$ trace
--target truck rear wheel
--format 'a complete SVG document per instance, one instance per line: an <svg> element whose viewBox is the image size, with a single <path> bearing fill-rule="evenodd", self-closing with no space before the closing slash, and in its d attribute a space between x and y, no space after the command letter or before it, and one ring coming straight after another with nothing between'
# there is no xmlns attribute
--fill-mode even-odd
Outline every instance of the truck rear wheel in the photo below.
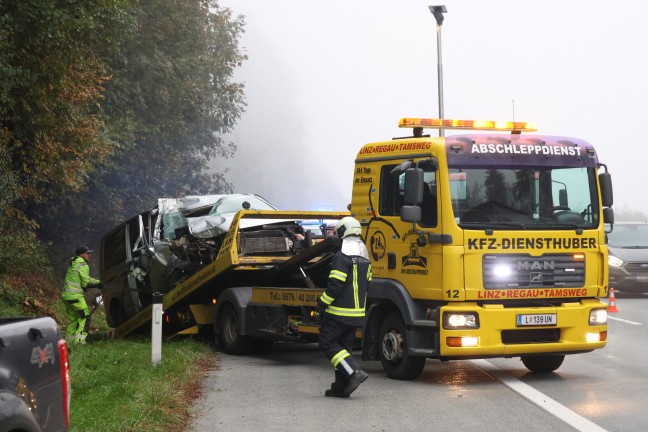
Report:
<svg viewBox="0 0 648 432"><path fill-rule="evenodd" d="M565 355L544 355L542 356L536 356L520 357L523 363L531 372L542 373L547 373L552 372L559 368L564 361Z"/></svg>
<svg viewBox="0 0 648 432"><path fill-rule="evenodd" d="M246 336L241 335L240 321L238 313L232 304L226 304L221 307L219 314L220 340L224 349L227 353L236 355L249 354L253 348L253 340Z"/></svg>
<svg viewBox="0 0 648 432"><path fill-rule="evenodd" d="M404 380L412 380L419 376L423 369L427 359L424 357L415 357L407 354L407 338L405 325L399 313L390 313L383 322L381 327L380 334L381 345L380 350L380 357L383 368L389 377L393 379Z"/></svg>

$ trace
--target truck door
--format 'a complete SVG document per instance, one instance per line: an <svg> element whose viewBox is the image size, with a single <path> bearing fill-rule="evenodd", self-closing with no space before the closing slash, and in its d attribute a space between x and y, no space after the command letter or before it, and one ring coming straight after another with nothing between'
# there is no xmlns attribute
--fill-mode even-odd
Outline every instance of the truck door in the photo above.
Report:
<svg viewBox="0 0 648 432"><path fill-rule="evenodd" d="M384 242L384 257L374 268L380 267L376 273L379 277L398 279L405 285L412 296L416 298L432 298L433 292L442 290L442 245L438 243L429 243L427 233L442 234L439 222L440 204L436 179L437 173L435 165L420 163L420 167L423 171L423 189L422 200L418 205L421 209L421 217L418 223L404 222L401 218L401 209L405 203L405 172L396 170L397 164L387 164L382 166L381 171L379 198L379 223L374 223L368 235L370 250L374 242Z"/></svg>

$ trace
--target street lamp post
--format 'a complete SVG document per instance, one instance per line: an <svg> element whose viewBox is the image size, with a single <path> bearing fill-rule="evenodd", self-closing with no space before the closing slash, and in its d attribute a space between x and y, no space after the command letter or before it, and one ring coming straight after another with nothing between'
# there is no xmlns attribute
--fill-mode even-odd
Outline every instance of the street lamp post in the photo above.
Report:
<svg viewBox="0 0 648 432"><path fill-rule="evenodd" d="M436 29L437 37L437 47L438 69L438 93L439 115L440 120L444 118L443 99L443 79L442 60L441 37L441 28L444 18L443 14L448 12L445 5L437 5L428 7L434 16L437 23ZM439 129L439 136L444 137L444 129Z"/></svg>

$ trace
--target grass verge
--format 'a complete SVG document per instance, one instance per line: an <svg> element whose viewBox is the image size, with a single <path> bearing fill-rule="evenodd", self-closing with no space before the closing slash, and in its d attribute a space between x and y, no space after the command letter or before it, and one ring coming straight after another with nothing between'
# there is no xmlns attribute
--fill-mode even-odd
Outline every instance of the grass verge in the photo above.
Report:
<svg viewBox="0 0 648 432"><path fill-rule="evenodd" d="M133 337L125 339L110 339L106 337L109 329L106 324L103 308L99 308L92 316L91 334L86 345L73 347L70 357L72 390L70 415L71 419L70 432L182 431L187 429L191 416L192 403L201 395L201 384L208 371L218 366L218 355L205 340L185 337L162 342L162 362L156 366L151 365L151 343L149 337ZM33 274L29 277L20 276L0 277L0 316L50 316L56 320L63 333L67 324L63 305L60 299L60 288L52 282Z"/></svg>
<svg viewBox="0 0 648 432"><path fill-rule="evenodd" d="M150 339L142 337L125 339L90 341L86 346L74 346L70 357L72 388L71 415L71 431L184 431L191 417L191 404L201 393L201 381L210 369L216 366L217 356L211 347L203 341L192 339L171 340L163 343L162 360L156 367L151 364L151 348Z"/></svg>

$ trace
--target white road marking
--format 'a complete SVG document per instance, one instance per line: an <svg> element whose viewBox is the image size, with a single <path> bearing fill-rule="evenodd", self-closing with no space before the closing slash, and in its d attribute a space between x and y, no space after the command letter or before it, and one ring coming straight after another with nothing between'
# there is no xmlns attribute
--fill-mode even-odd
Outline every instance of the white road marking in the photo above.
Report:
<svg viewBox="0 0 648 432"><path fill-rule="evenodd" d="M622 322L633 325L639 326L644 325L641 323L632 321L624 319L611 316L608 313L608 319L614 320L617 321Z"/></svg>
<svg viewBox="0 0 648 432"><path fill-rule="evenodd" d="M537 390L501 370L496 366L486 360L470 360L470 362L490 376L498 380L511 389L539 407L573 427L577 430L583 432L607 432L607 430L602 428L589 420L581 416L563 405Z"/></svg>

